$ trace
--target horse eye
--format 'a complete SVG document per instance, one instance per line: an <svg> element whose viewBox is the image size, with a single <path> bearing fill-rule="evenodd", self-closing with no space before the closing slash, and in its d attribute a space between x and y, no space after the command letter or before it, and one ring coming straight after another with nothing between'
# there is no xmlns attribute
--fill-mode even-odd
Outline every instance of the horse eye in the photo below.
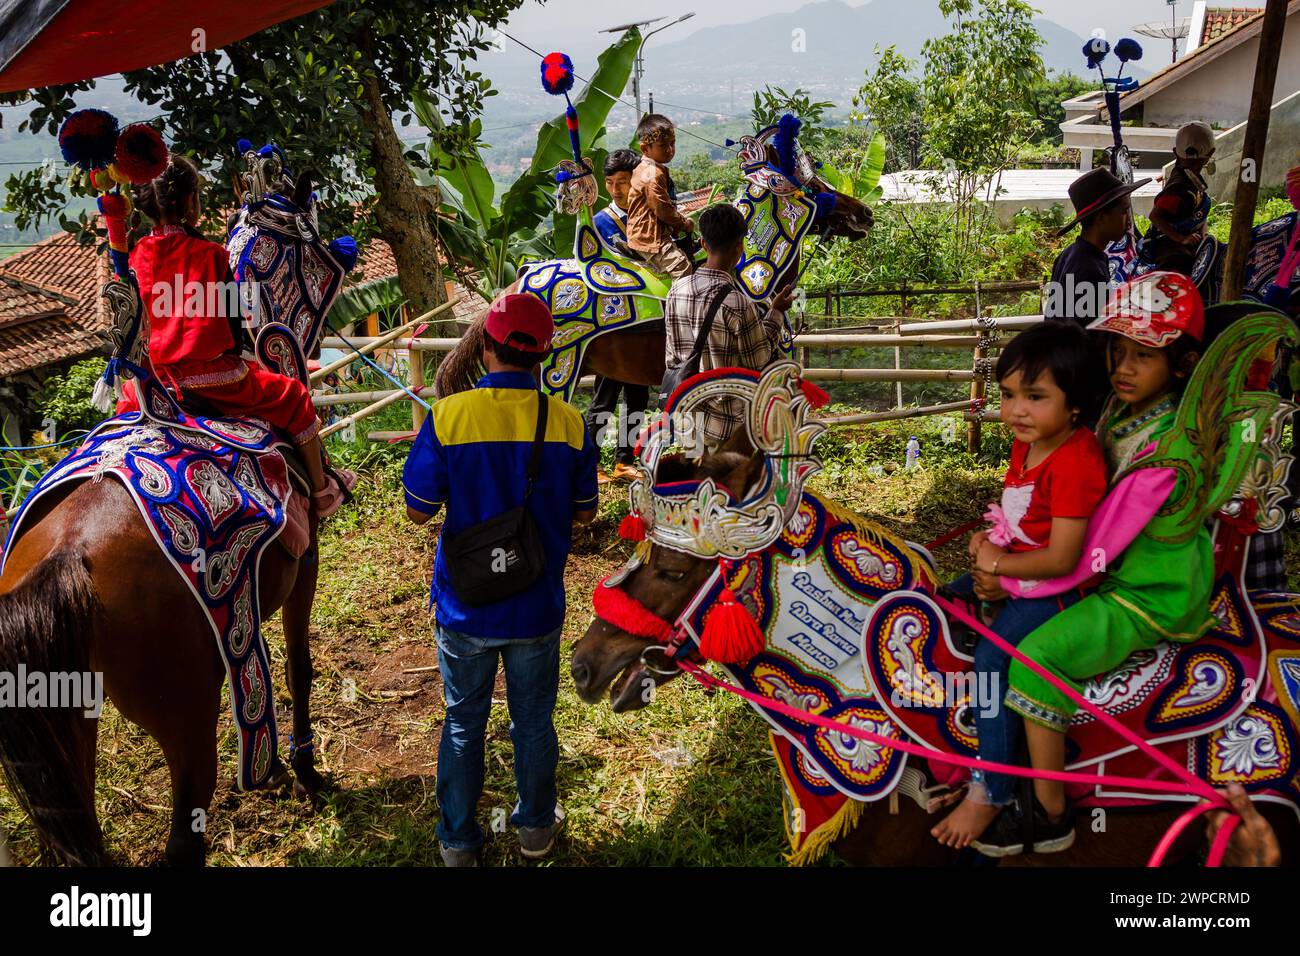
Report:
<svg viewBox="0 0 1300 956"><path fill-rule="evenodd" d="M659 576L673 583L683 581L687 574L686 570L659 570Z"/></svg>

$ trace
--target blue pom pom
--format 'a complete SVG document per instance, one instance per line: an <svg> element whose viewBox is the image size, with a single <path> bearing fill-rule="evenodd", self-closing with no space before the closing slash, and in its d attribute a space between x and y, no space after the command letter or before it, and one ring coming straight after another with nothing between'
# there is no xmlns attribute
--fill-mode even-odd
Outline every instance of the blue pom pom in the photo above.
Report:
<svg viewBox="0 0 1300 956"><path fill-rule="evenodd" d="M778 131L772 140L772 145L776 152L778 157L780 171L792 181L796 181L796 143L798 134L802 124L800 120L792 114L787 113L782 115L778 123Z"/></svg>
<svg viewBox="0 0 1300 956"><path fill-rule="evenodd" d="M244 138L240 138L237 142L236 147L238 152L241 156L247 152L251 151L253 147L250 141Z"/></svg>
<svg viewBox="0 0 1300 956"><path fill-rule="evenodd" d="M1114 50L1118 58L1124 62L1140 60L1143 54L1142 48L1138 41L1132 38L1123 38L1116 43Z"/></svg>
<svg viewBox="0 0 1300 956"><path fill-rule="evenodd" d="M105 111L97 109L83 109L71 114L61 127L58 136L60 148L65 161L88 171L103 168L113 162L119 131L117 119Z"/></svg>
<svg viewBox="0 0 1300 956"><path fill-rule="evenodd" d="M344 267L345 271L350 271L357 261L358 251L355 239L348 234L331 241L328 245L329 250L337 262Z"/></svg>
<svg viewBox="0 0 1300 956"><path fill-rule="evenodd" d="M1110 52L1110 45L1104 38L1094 37L1086 42L1082 49L1088 63L1089 68L1096 68Z"/></svg>
<svg viewBox="0 0 1300 956"><path fill-rule="evenodd" d="M553 95L559 95L566 94L572 87L574 83L573 65L569 55L559 52L552 52L542 59L540 66L542 86L546 92Z"/></svg>

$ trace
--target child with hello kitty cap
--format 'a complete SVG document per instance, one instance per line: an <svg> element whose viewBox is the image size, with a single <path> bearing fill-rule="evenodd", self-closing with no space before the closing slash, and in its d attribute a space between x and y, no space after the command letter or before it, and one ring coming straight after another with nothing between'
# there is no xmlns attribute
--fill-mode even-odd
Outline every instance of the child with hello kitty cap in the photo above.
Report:
<svg viewBox="0 0 1300 956"><path fill-rule="evenodd" d="M996 367L1001 395L1000 418L1015 435L1000 504L990 505L991 527L972 536L969 549L973 570L947 586L945 596L998 602L989 627L1014 646L1062 610L1081 600L1094 582L1086 580L1051 597L1007 596L999 578L1033 581L1056 578L1075 570L1081 558L1088 520L1105 494L1107 479L1104 456L1095 434L1082 424L1094 411L1105 379L1098 352L1081 326L1071 323L1046 322L1017 336L1003 350ZM972 703L981 759L1004 764L1017 762L1021 721L1006 713L1001 699L1007 685L1009 656L989 640L980 640L974 651L975 687L993 698ZM943 844L963 848L979 835L1014 798L1014 780L1009 775L976 771L963 802L931 832Z"/></svg>

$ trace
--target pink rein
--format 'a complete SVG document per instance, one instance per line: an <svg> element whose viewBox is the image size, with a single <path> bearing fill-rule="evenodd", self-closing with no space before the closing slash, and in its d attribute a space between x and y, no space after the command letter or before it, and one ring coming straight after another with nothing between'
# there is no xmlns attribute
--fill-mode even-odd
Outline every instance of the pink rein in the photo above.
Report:
<svg viewBox="0 0 1300 956"><path fill-rule="evenodd" d="M852 737L928 759L936 759L948 764L1020 777L1039 778L1096 786L1100 785L1179 794L1193 792L1210 801L1191 808L1174 822L1159 842L1147 865L1158 868L1181 833L1200 816L1214 809L1231 809L1226 799L1210 785L1148 743L1101 708L1088 702L1076 689L1029 658L969 614L961 606L935 596L942 608L1040 676L1117 734L1182 780L1162 780L1066 771L1052 771L998 763L935 750L914 742L890 737L817 715L762 696L717 678L682 657L674 658L681 668L703 686L724 690L768 711ZM642 605L619 587L606 587L603 580L597 587L593 602L597 617L631 634L669 645L680 630ZM1241 819L1234 813L1217 834L1207 856L1206 866L1219 866L1231 835Z"/></svg>

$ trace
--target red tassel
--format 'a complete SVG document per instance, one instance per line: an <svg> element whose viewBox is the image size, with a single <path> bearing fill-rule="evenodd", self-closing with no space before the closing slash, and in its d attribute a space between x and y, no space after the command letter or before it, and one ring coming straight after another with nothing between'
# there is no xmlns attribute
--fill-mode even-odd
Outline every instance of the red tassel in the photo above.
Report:
<svg viewBox="0 0 1300 956"><path fill-rule="evenodd" d="M618 530L618 536L628 541L639 542L645 540L647 533L647 527L645 521L639 514L632 512L627 515L620 524Z"/></svg>
<svg viewBox="0 0 1300 956"><path fill-rule="evenodd" d="M814 409L816 409L826 406L830 401L830 396L828 392L809 380L801 379L800 384L801 389L810 406Z"/></svg>
<svg viewBox="0 0 1300 956"><path fill-rule="evenodd" d="M744 663L763 650L766 644L764 634L748 610L738 600L734 592L729 588L724 588L713 608L708 612L699 644L700 653L706 658L722 663Z"/></svg>

